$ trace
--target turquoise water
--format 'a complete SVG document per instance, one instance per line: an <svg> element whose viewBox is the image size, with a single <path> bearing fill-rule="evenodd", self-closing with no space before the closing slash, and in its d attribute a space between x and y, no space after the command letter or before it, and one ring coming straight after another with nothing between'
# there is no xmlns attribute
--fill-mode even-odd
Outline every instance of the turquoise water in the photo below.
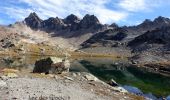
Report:
<svg viewBox="0 0 170 100"><path fill-rule="evenodd" d="M122 64L118 64L110 60L110 62L106 60L99 61L101 60L97 59L93 61L87 60L80 60L79 63L84 67L85 71L87 71L98 77L100 79L106 82L107 82L111 79L113 79L122 86L124 87L131 92L141 95L152 96L152 98L158 97L156 98L167 97L169 94L170 96L170 77L168 76L164 76L160 74L152 72L148 70L140 68L133 66L127 66ZM82 69L81 71L83 71Z"/></svg>

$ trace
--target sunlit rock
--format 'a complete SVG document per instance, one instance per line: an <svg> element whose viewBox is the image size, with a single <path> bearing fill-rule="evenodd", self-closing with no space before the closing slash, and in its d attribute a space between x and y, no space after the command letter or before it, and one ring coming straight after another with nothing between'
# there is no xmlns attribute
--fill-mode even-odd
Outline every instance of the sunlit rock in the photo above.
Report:
<svg viewBox="0 0 170 100"><path fill-rule="evenodd" d="M69 72L70 64L69 60L55 57L49 57L49 58L38 60L40 61L36 61L35 66L33 72L34 73L43 73L50 74L48 73L52 74L56 74L64 72Z"/></svg>

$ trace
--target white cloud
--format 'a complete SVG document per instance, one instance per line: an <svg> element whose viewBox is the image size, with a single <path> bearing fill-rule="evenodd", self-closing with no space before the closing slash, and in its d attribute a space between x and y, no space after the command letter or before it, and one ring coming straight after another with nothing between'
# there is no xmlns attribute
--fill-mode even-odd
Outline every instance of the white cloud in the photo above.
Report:
<svg viewBox="0 0 170 100"><path fill-rule="evenodd" d="M5 7L1 10L4 10L5 11L8 16L9 14L9 17L17 20L20 20L25 18L25 14L26 16L29 12L30 13L34 11L30 9L24 9L16 7L13 8Z"/></svg>
<svg viewBox="0 0 170 100"><path fill-rule="evenodd" d="M129 11L136 11L146 9L146 7L145 0L122 0L121 2L120 0L119 6L123 8L124 9L128 10Z"/></svg>
<svg viewBox="0 0 170 100"><path fill-rule="evenodd" d="M81 18L86 14L93 14L97 16L102 23L110 23L114 22L119 23L117 22L127 21L128 18L135 13L141 12L145 12L152 11L154 7L156 7L160 5L162 3L166 4L165 3L163 0L16 0L12 0L8 1L6 0L5 3L9 5L7 6L0 6L0 13L4 13L11 17L13 19L18 20L22 20L29 15L30 12L35 12L43 19L49 18L50 17L54 17L59 16L57 17L63 18L69 15L70 14L74 14L80 17ZM30 5L26 7L24 6L20 6L23 4Z"/></svg>
<svg viewBox="0 0 170 100"><path fill-rule="evenodd" d="M95 13L93 14L97 15L101 22L106 23L111 23L120 21L127 18L128 17L128 13L124 12L121 12L120 10L120 12L108 10L109 9L97 8L91 13Z"/></svg>
<svg viewBox="0 0 170 100"><path fill-rule="evenodd" d="M85 14L93 14L97 16L102 23L106 23L117 22L121 20L126 18L128 15L128 13L121 11L109 9L106 5L112 2L112 0L18 0L20 1L16 3L24 3L29 5L30 7L26 9L27 8L21 8L14 6L2 8L6 10L6 14L11 15L12 15L11 17L18 19L20 19L20 20L27 16L30 12L35 11L41 18L45 19L49 17L54 17L59 16L57 17L63 18L69 15L70 14L74 14L82 18ZM16 16L13 16L14 14Z"/></svg>
<svg viewBox="0 0 170 100"><path fill-rule="evenodd" d="M120 3L119 1L118 6L125 10L132 12L137 12L142 11L146 12L150 11L155 7L161 6L159 5L163 2L161 1L165 2L162 0L120 0Z"/></svg>

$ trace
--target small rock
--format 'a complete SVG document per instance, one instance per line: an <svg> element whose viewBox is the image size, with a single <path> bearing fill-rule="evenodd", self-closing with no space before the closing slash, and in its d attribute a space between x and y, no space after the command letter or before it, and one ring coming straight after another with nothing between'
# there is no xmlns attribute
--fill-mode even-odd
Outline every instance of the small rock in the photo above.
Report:
<svg viewBox="0 0 170 100"><path fill-rule="evenodd" d="M118 65L120 64L116 62L116 63L113 64Z"/></svg>
<svg viewBox="0 0 170 100"><path fill-rule="evenodd" d="M82 74L79 72L75 73L79 76Z"/></svg>
<svg viewBox="0 0 170 100"><path fill-rule="evenodd" d="M5 87L7 87L7 83L2 80L0 80L0 88Z"/></svg>
<svg viewBox="0 0 170 100"><path fill-rule="evenodd" d="M59 78L56 74L54 77L57 81Z"/></svg>
<svg viewBox="0 0 170 100"><path fill-rule="evenodd" d="M87 83L94 86L96 86L96 84L92 83Z"/></svg>
<svg viewBox="0 0 170 100"><path fill-rule="evenodd" d="M12 100L17 100L17 98L15 97L13 97Z"/></svg>
<svg viewBox="0 0 170 100"><path fill-rule="evenodd" d="M91 89L92 92L95 90Z"/></svg>
<svg viewBox="0 0 170 100"><path fill-rule="evenodd" d="M45 73L39 73L43 76L45 76Z"/></svg>
<svg viewBox="0 0 170 100"><path fill-rule="evenodd" d="M97 81L98 79L94 76L92 74L88 74L84 76L88 81Z"/></svg>
<svg viewBox="0 0 170 100"><path fill-rule="evenodd" d="M134 64L138 64L136 61L132 60L131 59L131 63Z"/></svg>
<svg viewBox="0 0 170 100"><path fill-rule="evenodd" d="M109 85L114 86L119 86L117 82L115 80L111 79L109 83Z"/></svg>
<svg viewBox="0 0 170 100"><path fill-rule="evenodd" d="M69 77L64 77L67 79L72 81L75 80Z"/></svg>
<svg viewBox="0 0 170 100"><path fill-rule="evenodd" d="M74 77L78 76L74 73L72 73L73 77Z"/></svg>
<svg viewBox="0 0 170 100"><path fill-rule="evenodd" d="M3 76L0 77L2 80L8 80L8 77L3 75Z"/></svg>
<svg viewBox="0 0 170 100"><path fill-rule="evenodd" d="M107 89L107 92L111 92L111 90L109 89Z"/></svg>

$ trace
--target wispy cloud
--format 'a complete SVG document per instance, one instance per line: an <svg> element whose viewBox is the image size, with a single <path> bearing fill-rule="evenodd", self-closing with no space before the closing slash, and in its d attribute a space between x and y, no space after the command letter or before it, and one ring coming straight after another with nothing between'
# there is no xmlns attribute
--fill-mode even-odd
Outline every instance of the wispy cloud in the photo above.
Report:
<svg viewBox="0 0 170 100"><path fill-rule="evenodd" d="M24 9L26 8L18 8L16 4L10 7L6 7L2 8L6 11L6 14L11 15L12 15L11 18L12 17L19 19L23 19L29 13L33 11L37 12L40 17L45 18L51 17L55 17L57 16L63 18L72 13L82 18L87 13L96 15L102 23L106 23L115 22L123 19L127 17L129 15L125 12L121 11L116 11L108 8L106 5L112 2L112 0L19 0L18 4L19 3L23 3L29 5L30 8ZM14 15L16 15L17 16L13 16Z"/></svg>
<svg viewBox="0 0 170 100"><path fill-rule="evenodd" d="M35 12L43 19L45 19L49 17L54 17L59 16L57 17L63 18L69 15L70 14L74 14L82 18L85 14L93 14L97 16L102 23L108 23L117 22L128 21L127 19L132 15L139 12L145 12L152 11L155 7L159 7L158 6L165 1L161 0L9 0L5 0L3 4L0 4L0 13L2 13L8 15L11 19L18 20L22 20L29 15L30 12Z"/></svg>
<svg viewBox="0 0 170 100"><path fill-rule="evenodd" d="M4 7L2 10L6 12L7 16L8 14L10 18L13 18L17 20L20 20L25 18L25 14L26 16L29 12L30 13L34 11L30 9L24 9L17 7L9 8L11 7Z"/></svg>
<svg viewBox="0 0 170 100"><path fill-rule="evenodd" d="M162 0L120 0L120 3L119 1L118 6L125 10L132 12L145 11L145 12L150 11L155 7L157 7L163 2L161 1L165 2Z"/></svg>

